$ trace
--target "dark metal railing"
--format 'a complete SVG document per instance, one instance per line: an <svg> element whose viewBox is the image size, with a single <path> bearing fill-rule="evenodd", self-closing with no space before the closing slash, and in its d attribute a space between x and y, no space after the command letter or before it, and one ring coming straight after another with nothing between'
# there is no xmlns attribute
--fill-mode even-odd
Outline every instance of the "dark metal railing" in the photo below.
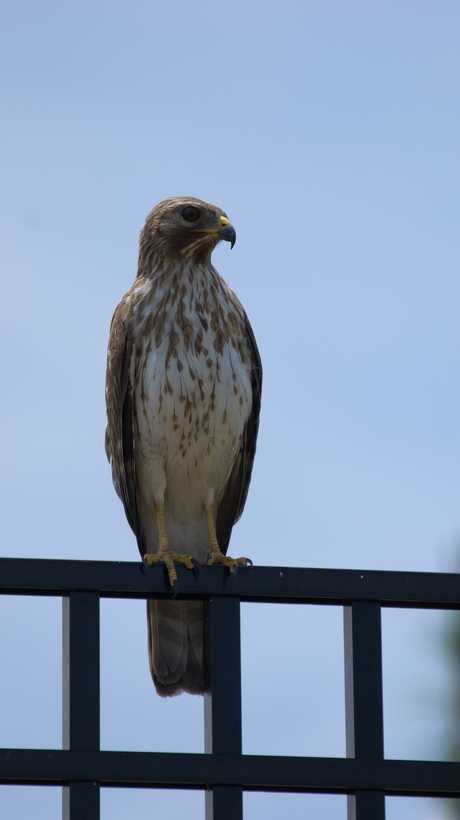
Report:
<svg viewBox="0 0 460 820"><path fill-rule="evenodd" d="M448 574L255 567L242 567L235 577L222 567L207 568L201 576L178 566L179 599L203 600L205 615L205 754L144 753L99 751L99 597L146 598L171 598L164 568L156 564L145 573L140 563L12 559L0 559L0 593L7 594L63 596L63 750L0 749L0 783L63 786L63 820L100 820L99 791L103 786L204 789L206 796L206 820L243 820L242 795L244 790L339 793L348 795L348 820L385 820L385 794L460 798L460 763L384 759L381 629L381 607L458 609L460 605L460 575ZM242 755L240 639L240 601L344 606L346 733L347 758L326 758Z"/></svg>

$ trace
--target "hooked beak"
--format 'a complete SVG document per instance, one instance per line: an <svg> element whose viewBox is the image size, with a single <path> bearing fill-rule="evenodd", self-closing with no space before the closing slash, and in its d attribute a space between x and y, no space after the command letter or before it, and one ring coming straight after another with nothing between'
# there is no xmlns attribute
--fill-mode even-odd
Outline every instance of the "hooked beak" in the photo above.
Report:
<svg viewBox="0 0 460 820"><path fill-rule="evenodd" d="M231 249L234 245L236 240L236 233L234 228L230 222L226 217L222 216L221 215L220 220L221 228L216 231L216 232L220 239L231 242Z"/></svg>

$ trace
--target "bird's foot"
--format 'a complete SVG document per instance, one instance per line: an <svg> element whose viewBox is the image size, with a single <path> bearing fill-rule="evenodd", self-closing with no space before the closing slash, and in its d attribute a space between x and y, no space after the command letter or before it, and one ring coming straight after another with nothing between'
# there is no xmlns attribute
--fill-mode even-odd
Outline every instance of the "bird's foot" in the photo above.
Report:
<svg viewBox="0 0 460 820"><path fill-rule="evenodd" d="M189 569L193 569L196 567L198 562L191 555L185 554L178 554L169 550L162 553L156 554L145 554L143 558L144 566L148 567L154 563L161 562L165 564L167 569L170 585L173 586L177 580L177 575L174 563L180 563Z"/></svg>
<svg viewBox="0 0 460 820"><path fill-rule="evenodd" d="M245 566L249 564L252 565L252 561L244 557L234 559L229 556L224 555L219 551L213 551L208 554L206 560L206 566L211 566L214 564L221 564L229 568L230 572L234 573L238 566Z"/></svg>

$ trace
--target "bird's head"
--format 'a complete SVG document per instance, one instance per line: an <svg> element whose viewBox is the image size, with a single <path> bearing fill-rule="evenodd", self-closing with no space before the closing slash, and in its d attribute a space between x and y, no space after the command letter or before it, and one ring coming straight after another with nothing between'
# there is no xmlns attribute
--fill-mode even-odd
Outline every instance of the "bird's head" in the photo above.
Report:
<svg viewBox="0 0 460 820"><path fill-rule="evenodd" d="M192 197L175 197L162 202L153 209L147 218L140 235L140 257L145 261L153 255L161 258L166 261L173 261L178 259L200 261L204 262L209 259L214 248L222 240L229 241L232 248L236 239L235 230L225 214L221 209L206 202Z"/></svg>

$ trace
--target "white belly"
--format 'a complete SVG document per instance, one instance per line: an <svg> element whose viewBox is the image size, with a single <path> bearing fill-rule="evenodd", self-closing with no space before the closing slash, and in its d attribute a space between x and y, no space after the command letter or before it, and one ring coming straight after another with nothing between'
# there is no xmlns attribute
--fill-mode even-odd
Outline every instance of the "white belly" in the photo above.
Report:
<svg viewBox="0 0 460 820"><path fill-rule="evenodd" d="M157 348L148 353L143 380L137 386L135 392L136 422L138 431L135 448L137 477L140 494L138 505L149 551L158 551L158 541L153 508L153 500L164 499L166 524L171 547L178 552L188 552L203 562L207 552L206 506L213 502L215 515L241 444L244 427L251 410L252 396L249 370L231 343L225 345L220 355L212 347L212 335L205 333L200 354L178 344L173 355L167 338ZM139 445L142 440L142 453Z"/></svg>

